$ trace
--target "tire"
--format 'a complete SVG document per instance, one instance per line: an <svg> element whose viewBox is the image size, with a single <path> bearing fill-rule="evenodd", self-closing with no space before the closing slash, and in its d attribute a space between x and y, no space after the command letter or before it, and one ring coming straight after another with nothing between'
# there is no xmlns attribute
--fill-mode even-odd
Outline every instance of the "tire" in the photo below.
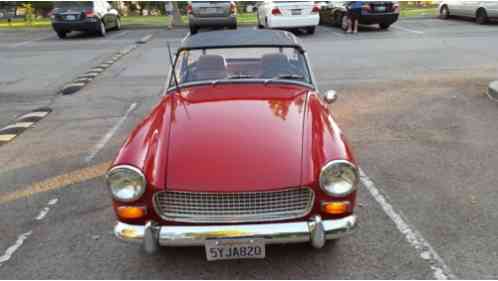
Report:
<svg viewBox="0 0 498 281"><path fill-rule="evenodd" d="M478 10L476 14L476 23L482 25L487 23L488 21L488 19L487 12L483 9L482 8Z"/></svg>
<svg viewBox="0 0 498 281"><path fill-rule="evenodd" d="M105 24L101 21L100 20L98 29L97 31L99 36L104 37L106 36L106 31Z"/></svg>
<svg viewBox="0 0 498 281"><path fill-rule="evenodd" d="M233 25L232 24L229 28L229 29L234 30L238 29L237 28L237 24Z"/></svg>
<svg viewBox="0 0 498 281"><path fill-rule="evenodd" d="M448 19L450 17L450 13L448 8L445 4L440 10L440 18L443 19Z"/></svg>
<svg viewBox="0 0 498 281"><path fill-rule="evenodd" d="M379 25L380 29L385 30L387 30L390 26L392 24L388 23L380 23Z"/></svg>
<svg viewBox="0 0 498 281"><path fill-rule="evenodd" d="M307 27L306 30L308 34L314 34L316 30L316 27L314 26L310 27Z"/></svg>
<svg viewBox="0 0 498 281"><path fill-rule="evenodd" d="M197 34L198 32L198 28L196 27L191 26L190 29L190 34L193 35Z"/></svg>
<svg viewBox="0 0 498 281"><path fill-rule="evenodd" d="M340 28L342 27L342 14L339 12L335 12L334 14L334 18L333 25Z"/></svg>
<svg viewBox="0 0 498 281"><path fill-rule="evenodd" d="M116 25L115 30L119 30L117 31L121 30L121 21L119 17L117 17L116 20Z"/></svg>
<svg viewBox="0 0 498 281"><path fill-rule="evenodd" d="M62 31L58 31L56 32L58 37L61 39L65 39L67 34L66 32Z"/></svg>

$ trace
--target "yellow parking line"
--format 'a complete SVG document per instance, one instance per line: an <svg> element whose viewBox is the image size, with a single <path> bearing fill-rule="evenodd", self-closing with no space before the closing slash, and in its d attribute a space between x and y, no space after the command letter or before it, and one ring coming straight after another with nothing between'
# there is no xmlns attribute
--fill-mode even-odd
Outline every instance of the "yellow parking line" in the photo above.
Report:
<svg viewBox="0 0 498 281"><path fill-rule="evenodd" d="M18 135L12 134L7 134L3 135L0 135L0 141L3 142L8 142L15 138Z"/></svg>
<svg viewBox="0 0 498 281"><path fill-rule="evenodd" d="M31 127L34 123L35 122L19 122L14 124L13 124L6 127L2 128L2 130L5 130L13 128L27 128Z"/></svg>
<svg viewBox="0 0 498 281"><path fill-rule="evenodd" d="M89 167L81 169L65 174L34 183L17 191L4 194L0 194L0 204L4 204L34 195L40 193L47 192L90 180L104 175L112 163L109 161Z"/></svg>

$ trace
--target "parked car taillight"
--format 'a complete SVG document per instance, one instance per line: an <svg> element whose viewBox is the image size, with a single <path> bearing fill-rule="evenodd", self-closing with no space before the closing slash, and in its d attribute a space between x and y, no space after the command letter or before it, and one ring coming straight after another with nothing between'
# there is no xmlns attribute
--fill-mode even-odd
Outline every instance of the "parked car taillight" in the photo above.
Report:
<svg viewBox="0 0 498 281"><path fill-rule="evenodd" d="M234 3L230 3L230 14L236 14L237 8L236 10L236 5Z"/></svg>
<svg viewBox="0 0 498 281"><path fill-rule="evenodd" d="M274 7L276 8L273 8L271 12L273 16L274 15L281 15L281 12L279 8L278 7Z"/></svg>
<svg viewBox="0 0 498 281"><path fill-rule="evenodd" d="M192 6L190 3L187 7L187 12L188 14L192 14L193 10L192 12Z"/></svg>
<svg viewBox="0 0 498 281"><path fill-rule="evenodd" d="M96 15L96 14L93 9L86 9L84 12L85 16L88 17L95 17Z"/></svg>
<svg viewBox="0 0 498 281"><path fill-rule="evenodd" d="M320 7L317 5L315 5L312 10L312 13L319 13L320 11Z"/></svg>

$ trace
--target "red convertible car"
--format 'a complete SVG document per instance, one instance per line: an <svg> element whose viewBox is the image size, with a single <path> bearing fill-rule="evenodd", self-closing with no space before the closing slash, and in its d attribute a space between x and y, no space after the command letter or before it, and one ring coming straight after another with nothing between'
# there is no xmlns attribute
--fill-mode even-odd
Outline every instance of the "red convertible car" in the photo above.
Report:
<svg viewBox="0 0 498 281"><path fill-rule="evenodd" d="M267 244L307 242L317 248L323 247L327 240L336 239L351 232L358 222L354 210L359 174L353 155L340 129L333 118L328 105L336 99L334 90L321 94L318 90L304 49L293 34L284 31L246 30L242 31L214 31L187 37L177 51L169 79L169 87L158 105L132 132L120 150L106 177L118 222L114 229L115 235L122 240L142 243L146 252L154 252L161 246L204 246L208 260L243 258L264 258Z"/></svg>

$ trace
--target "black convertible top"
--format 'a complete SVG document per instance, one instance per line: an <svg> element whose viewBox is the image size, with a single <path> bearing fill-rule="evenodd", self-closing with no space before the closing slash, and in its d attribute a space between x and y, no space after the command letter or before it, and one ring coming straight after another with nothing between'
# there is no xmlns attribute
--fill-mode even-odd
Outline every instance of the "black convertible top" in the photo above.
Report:
<svg viewBox="0 0 498 281"><path fill-rule="evenodd" d="M304 49L300 44L295 36L291 33L286 31L274 30L241 29L240 29L238 30L216 31L199 33L195 35L189 36L183 40L181 45L178 51L197 49L222 48L251 47L292 47L304 51Z"/></svg>

